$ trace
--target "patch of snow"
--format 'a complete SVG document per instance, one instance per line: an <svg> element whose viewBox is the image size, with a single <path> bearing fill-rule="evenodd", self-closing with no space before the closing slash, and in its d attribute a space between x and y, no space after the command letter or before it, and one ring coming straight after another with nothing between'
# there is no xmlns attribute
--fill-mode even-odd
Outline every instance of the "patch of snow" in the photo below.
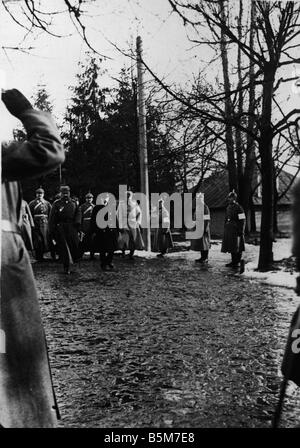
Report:
<svg viewBox="0 0 300 448"><path fill-rule="evenodd" d="M148 259L156 258L157 254L157 253L149 251L141 250L135 250L134 255L135 256L136 256Z"/></svg>
<svg viewBox="0 0 300 448"><path fill-rule="evenodd" d="M249 245L247 244L244 258L246 262L245 267L245 271L243 275L245 277L258 280L264 283L276 286L281 286L293 289L296 284L296 278L298 274L295 272L292 273L284 271L282 267L278 270L266 272L260 272L256 271L258 263L259 251L259 246ZM273 243L273 250L274 260L278 261L291 256L291 252L292 242L291 238L286 238L280 239Z"/></svg>
<svg viewBox="0 0 300 448"><path fill-rule="evenodd" d="M296 284L296 280L297 274L296 272L292 273L283 271L282 269L274 271L266 272L260 272L256 271L257 266L257 262L250 262L245 264L245 271L243 275L248 278L259 280L264 283L276 286L282 286L288 288L294 289Z"/></svg>
<svg viewBox="0 0 300 448"><path fill-rule="evenodd" d="M296 272L291 273L284 271L282 267L279 270L267 272L260 272L256 271L258 263L259 253L259 245L246 244L246 249L243 255L245 262L245 271L242 275L247 278L260 281L264 283L276 286L281 286L292 289L295 287L297 274ZM212 245L209 254L209 265L221 266L230 261L230 254L221 253L221 240L211 240ZM291 256L291 252L292 242L291 238L285 238L283 239L278 239L273 245L274 260L278 261ZM185 250L186 251L172 252L168 253L164 258L171 259L184 259L188 261L194 261L200 256L199 252L191 250ZM135 256L144 258L151 259L156 257L157 253L142 251L135 251ZM189 245L189 242L176 243L176 246L183 246L188 249Z"/></svg>

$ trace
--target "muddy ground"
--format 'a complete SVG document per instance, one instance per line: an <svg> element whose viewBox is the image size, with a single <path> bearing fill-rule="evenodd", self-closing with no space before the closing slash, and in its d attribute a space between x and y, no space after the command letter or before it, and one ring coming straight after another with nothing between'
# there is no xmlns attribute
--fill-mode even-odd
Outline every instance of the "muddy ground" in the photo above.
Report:
<svg viewBox="0 0 300 448"><path fill-rule="evenodd" d="M244 278L224 266L226 256L219 254L221 248L215 247L215 257L204 267L198 265L184 253L170 255L163 259L137 257L134 261L115 256L115 269L110 272L101 272L99 260L90 261L87 256L75 267L71 276L65 276L58 262L33 263L38 286L43 319L48 343L54 383L61 414L60 427L138 428L143 427L163 428L256 427L270 427L277 399L281 377L279 368L285 344L289 322L298 301L293 291L284 288L267 286ZM300 427L300 402L298 389L290 385L283 415L282 427Z"/></svg>

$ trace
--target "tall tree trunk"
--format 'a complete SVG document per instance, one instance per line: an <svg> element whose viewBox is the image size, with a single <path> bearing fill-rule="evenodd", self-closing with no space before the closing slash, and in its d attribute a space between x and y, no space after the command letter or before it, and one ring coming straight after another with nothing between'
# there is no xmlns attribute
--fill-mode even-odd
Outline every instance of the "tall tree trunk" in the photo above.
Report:
<svg viewBox="0 0 300 448"><path fill-rule="evenodd" d="M252 189L252 182L255 166L255 142L253 138L250 134L254 134L255 120L255 95L254 72L254 65L253 61L250 61L249 74L249 95L248 118L248 122L247 126L249 131L247 135L246 151L246 155L243 179L243 185L240 194L241 205L243 206L246 216L247 216L249 212ZM254 49L255 24L256 18L256 11L255 2L251 2L251 15L249 45L250 49ZM250 231L253 231L253 224L250 217ZM256 232L256 226L254 227Z"/></svg>
<svg viewBox="0 0 300 448"><path fill-rule="evenodd" d="M273 218L273 233L275 234L279 232L277 214L277 210L278 198L277 183L276 170L275 165L273 160L273 181L274 195L274 199Z"/></svg>
<svg viewBox="0 0 300 448"><path fill-rule="evenodd" d="M250 197L249 205L250 211L250 233L256 233L257 229L256 228L255 209L255 207L253 203L252 197Z"/></svg>
<svg viewBox="0 0 300 448"><path fill-rule="evenodd" d="M231 122L233 115L233 108L230 93L231 88L229 76L228 61L228 56L226 38L224 31L221 28L221 37L220 44L221 56L223 72L224 86L225 96L224 113L225 119L225 135L227 154L228 163L229 185L230 191L233 189L238 190L237 174L233 133L233 128ZM223 23L226 24L226 18L225 5L223 0L219 0L220 11L220 15Z"/></svg>
<svg viewBox="0 0 300 448"><path fill-rule="evenodd" d="M244 195L243 194L244 181L243 152L243 146L242 133L239 128L235 128L236 146L237 170L238 183L239 203ZM242 48L238 47L237 62L237 67L238 81L237 88L241 90L238 93L238 119L242 122L243 104L243 96L242 87L243 83L242 74L242 58L241 49ZM243 38L242 33L243 2L242 4L243 0L239 0L239 8L238 25L237 23L238 31L238 37L241 42Z"/></svg>
<svg viewBox="0 0 300 448"><path fill-rule="evenodd" d="M274 198L274 203L273 220L273 232L274 234L278 234L280 232L278 224L277 203L278 205L277 196L276 192L275 191Z"/></svg>
<svg viewBox="0 0 300 448"><path fill-rule="evenodd" d="M265 66L262 99L262 107L260 127L260 132L259 151L261 159L262 193L262 214L261 221L260 244L260 249L258 266L258 270L262 271L266 271L270 269L273 261L273 254L272 250L273 238L273 222L274 200L273 170L272 143L273 138L271 125L272 109L272 99L275 74L275 69L271 63L267 63Z"/></svg>

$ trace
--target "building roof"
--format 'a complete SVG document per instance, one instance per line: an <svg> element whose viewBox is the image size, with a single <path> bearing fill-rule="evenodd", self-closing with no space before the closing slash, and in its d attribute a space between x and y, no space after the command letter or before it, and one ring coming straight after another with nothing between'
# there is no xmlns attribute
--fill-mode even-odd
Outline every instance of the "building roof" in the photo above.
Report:
<svg viewBox="0 0 300 448"><path fill-rule="evenodd" d="M205 202L209 208L222 208L226 207L226 200L229 192L228 173L225 169L222 171L214 174L205 180L203 182L198 191L204 193ZM292 202L292 187L295 181L294 176L286 171L282 171L278 177L277 185L279 196L284 195L279 199L278 205L284 205L289 206ZM262 202L261 195L261 188L258 184L260 181L260 174L253 177L253 190L258 185L255 191L253 198L254 205L260 206Z"/></svg>

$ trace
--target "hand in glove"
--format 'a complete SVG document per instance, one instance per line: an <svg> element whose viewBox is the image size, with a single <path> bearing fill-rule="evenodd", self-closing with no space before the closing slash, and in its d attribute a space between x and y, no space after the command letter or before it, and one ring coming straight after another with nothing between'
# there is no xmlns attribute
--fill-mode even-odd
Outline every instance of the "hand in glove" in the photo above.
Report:
<svg viewBox="0 0 300 448"><path fill-rule="evenodd" d="M23 113L24 112L29 109L33 109L32 105L31 104L28 100L19 90L15 89L10 89L12 90L8 90L2 91L2 100L9 112L13 115L19 119Z"/></svg>

